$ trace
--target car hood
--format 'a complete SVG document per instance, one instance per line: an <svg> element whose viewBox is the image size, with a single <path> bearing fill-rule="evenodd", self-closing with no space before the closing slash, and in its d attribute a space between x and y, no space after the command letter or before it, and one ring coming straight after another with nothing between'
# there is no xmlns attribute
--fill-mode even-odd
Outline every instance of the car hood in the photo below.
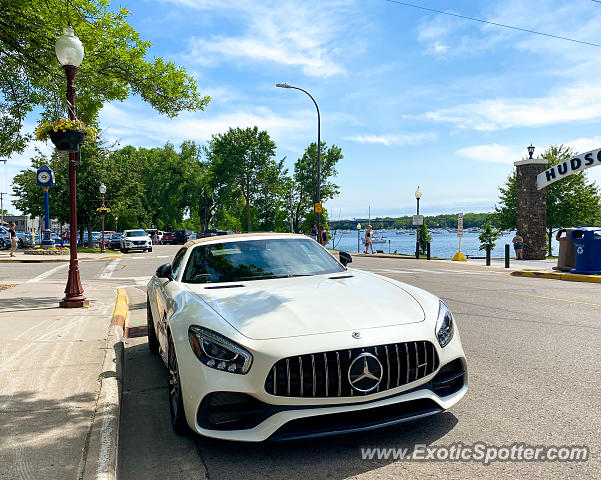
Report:
<svg viewBox="0 0 601 480"><path fill-rule="evenodd" d="M241 282L242 287L232 287L232 284L210 285L187 284L188 290L207 304L245 337L260 340L358 330L421 322L425 317L420 303L397 283L389 279L365 272L353 271L337 274Z"/></svg>

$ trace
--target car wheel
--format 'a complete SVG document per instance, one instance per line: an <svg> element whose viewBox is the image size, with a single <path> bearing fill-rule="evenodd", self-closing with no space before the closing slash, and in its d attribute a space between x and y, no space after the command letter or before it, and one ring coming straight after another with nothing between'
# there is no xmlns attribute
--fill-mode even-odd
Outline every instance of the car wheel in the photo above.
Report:
<svg viewBox="0 0 601 480"><path fill-rule="evenodd" d="M156 335L150 302L147 296L147 314L148 336L148 346L150 351L154 354L158 354L159 350L159 343Z"/></svg>
<svg viewBox="0 0 601 480"><path fill-rule="evenodd" d="M18 243L18 248L21 248L22 250L23 246L23 242L20 238L17 243Z"/></svg>
<svg viewBox="0 0 601 480"><path fill-rule="evenodd" d="M152 247L148 249L148 252L152 252L153 251Z"/></svg>
<svg viewBox="0 0 601 480"><path fill-rule="evenodd" d="M168 350L168 390L169 398L170 416L172 427L175 432L180 435L186 435L189 431L184 410L181 384L178 367L176 354L171 335L169 333Z"/></svg>

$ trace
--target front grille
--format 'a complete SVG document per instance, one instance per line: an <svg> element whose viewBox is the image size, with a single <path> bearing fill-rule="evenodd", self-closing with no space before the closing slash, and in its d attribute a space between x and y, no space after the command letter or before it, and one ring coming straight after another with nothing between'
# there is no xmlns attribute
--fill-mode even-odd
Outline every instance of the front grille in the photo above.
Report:
<svg viewBox="0 0 601 480"><path fill-rule="evenodd" d="M417 341L317 353L290 357L278 361L271 369L265 381L265 391L272 395L286 397L343 397L362 396L387 390L414 382L433 373L438 368L438 358L434 345L428 341ZM359 355L365 352L376 355L382 366L382 378L376 389L369 392L359 392L354 390L348 379L348 370L352 361Z"/></svg>
<svg viewBox="0 0 601 480"><path fill-rule="evenodd" d="M135 245L146 245L147 242L145 241L133 241L132 243Z"/></svg>

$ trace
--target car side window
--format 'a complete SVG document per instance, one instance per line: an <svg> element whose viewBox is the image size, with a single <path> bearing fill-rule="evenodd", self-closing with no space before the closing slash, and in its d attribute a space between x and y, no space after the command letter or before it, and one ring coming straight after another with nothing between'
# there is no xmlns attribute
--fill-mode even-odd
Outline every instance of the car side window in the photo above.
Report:
<svg viewBox="0 0 601 480"><path fill-rule="evenodd" d="M187 249L185 248L181 248L175 256L172 265L173 278L176 278L181 267L183 259L185 255Z"/></svg>

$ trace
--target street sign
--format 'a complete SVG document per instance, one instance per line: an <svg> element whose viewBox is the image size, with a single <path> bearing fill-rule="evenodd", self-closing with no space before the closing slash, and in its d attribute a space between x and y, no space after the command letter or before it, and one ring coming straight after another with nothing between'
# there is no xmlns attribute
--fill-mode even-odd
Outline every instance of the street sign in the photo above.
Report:
<svg viewBox="0 0 601 480"><path fill-rule="evenodd" d="M323 208L321 203L315 203L314 206L314 212L317 213L321 213L323 212Z"/></svg>
<svg viewBox="0 0 601 480"><path fill-rule="evenodd" d="M601 165L601 149L596 149L591 151L580 154L552 167L537 175L537 189L539 190L558 180L581 171L588 168Z"/></svg>
<svg viewBox="0 0 601 480"><path fill-rule="evenodd" d="M457 235L458 237L462 237L463 235L463 215L464 214L460 213L458 215L458 222Z"/></svg>
<svg viewBox="0 0 601 480"><path fill-rule="evenodd" d="M419 226L423 225L423 219L424 219L423 215L414 215L413 218L413 225L415 226Z"/></svg>

